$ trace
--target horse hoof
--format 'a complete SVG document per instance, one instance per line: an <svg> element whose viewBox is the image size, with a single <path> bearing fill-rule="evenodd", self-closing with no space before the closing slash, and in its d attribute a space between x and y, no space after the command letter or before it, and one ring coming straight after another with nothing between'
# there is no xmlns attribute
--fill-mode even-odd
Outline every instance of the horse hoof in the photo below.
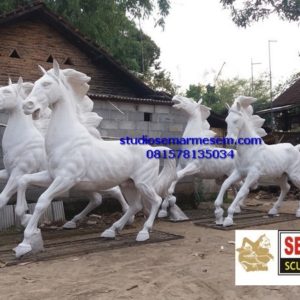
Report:
<svg viewBox="0 0 300 300"><path fill-rule="evenodd" d="M148 231L140 231L137 236L136 239L136 241L140 242L148 240L150 238L149 233Z"/></svg>
<svg viewBox="0 0 300 300"><path fill-rule="evenodd" d="M32 251L32 248L30 244L20 243L20 244L12 250L15 252L16 258L19 258L28 253Z"/></svg>
<svg viewBox="0 0 300 300"><path fill-rule="evenodd" d="M76 229L77 227L76 222L72 221L70 221L66 222L63 226L63 229Z"/></svg>
<svg viewBox="0 0 300 300"><path fill-rule="evenodd" d="M168 215L166 210L160 210L158 214L158 218L164 218L168 216Z"/></svg>
<svg viewBox="0 0 300 300"><path fill-rule="evenodd" d="M36 253L40 252L44 250L44 245L40 229L39 229L33 233L29 236L26 237L29 242L29 243L31 247L32 253ZM24 233L24 237L26 236Z"/></svg>
<svg viewBox="0 0 300 300"><path fill-rule="evenodd" d="M114 230L110 229L108 229L104 231L100 236L100 237L105 238L107 238L114 239L116 235Z"/></svg>
<svg viewBox="0 0 300 300"><path fill-rule="evenodd" d="M223 218L216 219L215 224L221 226L222 226L224 222L224 218L222 217Z"/></svg>
<svg viewBox="0 0 300 300"><path fill-rule="evenodd" d="M273 216L277 215L278 214L278 210L277 209L273 207L274 208L272 208L268 211L268 215Z"/></svg>
<svg viewBox="0 0 300 300"><path fill-rule="evenodd" d="M300 209L296 211L296 217L299 218L300 218Z"/></svg>
<svg viewBox="0 0 300 300"><path fill-rule="evenodd" d="M234 225L233 224L233 219L229 217L226 217L223 223L223 227L226 227Z"/></svg>

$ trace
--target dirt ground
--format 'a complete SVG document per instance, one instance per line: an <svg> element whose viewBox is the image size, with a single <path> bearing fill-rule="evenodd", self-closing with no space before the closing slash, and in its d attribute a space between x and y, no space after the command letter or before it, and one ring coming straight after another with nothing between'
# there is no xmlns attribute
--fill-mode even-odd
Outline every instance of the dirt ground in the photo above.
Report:
<svg viewBox="0 0 300 300"><path fill-rule="evenodd" d="M155 229L186 236L184 239L160 243L120 249L55 260L8 267L0 269L0 300L28 299L32 300L49 299L76 299L80 300L93 299L192 299L273 299L293 299L300 296L300 287L269 286L265 287L236 287L234 283L234 246L227 241L234 241L234 231L222 231L195 226L192 222L174 223L159 221L155 223ZM257 227L261 229L300 229L300 220L288 222ZM266 211L271 205L265 200L255 199L250 203ZM295 212L298 205L297 201L286 201L284 212Z"/></svg>

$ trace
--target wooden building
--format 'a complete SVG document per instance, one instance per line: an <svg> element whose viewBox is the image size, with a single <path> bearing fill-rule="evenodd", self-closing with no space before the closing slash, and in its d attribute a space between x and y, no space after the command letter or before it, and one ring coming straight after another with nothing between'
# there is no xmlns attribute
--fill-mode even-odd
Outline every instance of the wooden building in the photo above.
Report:
<svg viewBox="0 0 300 300"><path fill-rule="evenodd" d="M273 101L272 107L258 112L262 117L267 117L270 119L273 115L275 126L275 131L273 134L277 142L289 142L293 144L300 144L300 80L298 80L288 88Z"/></svg>

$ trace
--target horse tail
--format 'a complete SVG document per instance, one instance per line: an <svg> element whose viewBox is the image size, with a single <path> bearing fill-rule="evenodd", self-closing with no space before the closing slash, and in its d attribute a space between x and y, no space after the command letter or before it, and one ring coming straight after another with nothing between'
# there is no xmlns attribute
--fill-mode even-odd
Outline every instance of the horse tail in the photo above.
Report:
<svg viewBox="0 0 300 300"><path fill-rule="evenodd" d="M177 180L176 165L176 159L172 159L166 158L164 161L163 167L160 173L159 174L156 186L156 189L157 193L163 197L167 196L168 192L168 190L173 181ZM155 150L159 150L161 154L161 157L163 157L164 151L167 151L167 154L170 150L170 149L166 147L155 147Z"/></svg>

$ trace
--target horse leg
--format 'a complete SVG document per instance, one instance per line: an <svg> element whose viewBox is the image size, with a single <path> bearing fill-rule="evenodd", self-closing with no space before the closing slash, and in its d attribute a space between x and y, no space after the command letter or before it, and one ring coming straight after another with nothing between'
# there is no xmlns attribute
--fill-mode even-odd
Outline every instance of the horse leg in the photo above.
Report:
<svg viewBox="0 0 300 300"><path fill-rule="evenodd" d="M162 198L156 193L152 187L145 183L140 182L136 184L136 186L142 195L142 197L148 201L151 207L149 215L145 223L144 224L143 229L139 232L137 236L136 241L144 241L148 239L149 239L149 230L151 230L153 226L154 221L157 214L162 201Z"/></svg>
<svg viewBox="0 0 300 300"><path fill-rule="evenodd" d="M176 202L176 198L173 194L175 189L175 187L179 179L173 181L168 191L168 194L163 201L160 209L158 214L158 218L163 218L168 216L168 212L167 211L168 207L175 204Z"/></svg>
<svg viewBox="0 0 300 300"><path fill-rule="evenodd" d="M214 203L215 207L215 211L216 223L218 225L223 225L223 215L224 211L221 206L222 206L223 202L224 195L225 193L229 188L231 186L238 181L242 180L241 179L241 177L238 171L236 170L234 170L232 174L224 181L222 185L218 195L217 198Z"/></svg>
<svg viewBox="0 0 300 300"><path fill-rule="evenodd" d="M127 205L126 199L125 199L119 186L115 186L117 187L114 187L105 191L104 192L108 194L112 197L118 200L122 207L122 209L123 213L127 213L126 212L129 208L128 203ZM133 216L128 220L127 224L129 225L133 223L134 221L134 216Z"/></svg>
<svg viewBox="0 0 300 300"><path fill-rule="evenodd" d="M59 176L54 179L54 180L49 187L39 198L35 207L34 212L27 225L24 232L24 238L22 242L14 249L16 253L17 258L31 251L36 252L43 250L43 242L40 229L38 229L38 222L40 218L49 206L54 198L59 195L67 191L76 184L76 178L67 178Z"/></svg>
<svg viewBox="0 0 300 300"><path fill-rule="evenodd" d="M76 223L82 219L87 216L87 214L91 212L92 210L101 205L102 201L102 197L99 193L93 192L89 192L91 193L88 193L89 202L82 212L81 212L73 217L71 221L66 222L63 226L64 229L74 229L77 227Z"/></svg>
<svg viewBox="0 0 300 300"><path fill-rule="evenodd" d="M240 183L235 183L237 184L233 184L232 187L234 195L234 199L237 195L238 191L240 188L242 184ZM242 208L244 205L244 200L246 199L244 199L240 201L236 208L235 213L240 213L242 212Z"/></svg>
<svg viewBox="0 0 300 300"><path fill-rule="evenodd" d="M273 216L277 214L278 214L278 210L281 206L284 199L286 195L289 191L290 190L290 186L288 183L287 175L284 174L277 183L279 184L281 191L278 199L270 210L269 209L268 215L272 215Z"/></svg>
<svg viewBox="0 0 300 300"><path fill-rule="evenodd" d="M20 219L23 226L26 226L31 216L30 214L25 214L28 209L26 198L26 192L28 185L38 185L36 186L46 187L50 185L52 181L52 179L49 174L48 171L43 171L38 173L30 174L26 174L19 178L18 182L18 186L17 201L15 210L16 214Z"/></svg>
<svg viewBox="0 0 300 300"><path fill-rule="evenodd" d="M102 233L100 237L107 238L115 238L117 232L120 232L126 224L136 213L140 211L143 207L141 199L141 195L137 188L132 184L124 184L120 186L122 192L126 198L128 202L129 206L128 210L126 211L124 215L109 228Z"/></svg>
<svg viewBox="0 0 300 300"><path fill-rule="evenodd" d="M288 176L292 183L299 189L300 189L300 177L299 170L296 170L294 173L290 174L288 174ZM299 218L300 218L300 203L299 201L299 206L296 212L296 217Z"/></svg>
<svg viewBox="0 0 300 300"><path fill-rule="evenodd" d="M177 182L186 176L192 175L198 173L199 171L199 166L194 162L192 162L182 169L177 172L177 177L176 181L173 182L168 190L168 194L166 198L164 200L162 204L161 209L159 212L158 217L163 218L161 217L165 217L168 215L167 210L167 209L170 205L171 209L176 203L176 197L172 194L174 193Z"/></svg>
<svg viewBox="0 0 300 300"><path fill-rule="evenodd" d="M246 198L249 193L250 189L251 186L258 181L259 177L259 174L257 174L249 173L246 178L244 183L240 189L237 195L231 205L229 206L228 211L228 215L225 219L223 223L224 228L225 227L233 225L233 215L237 205L238 205L239 202Z"/></svg>
<svg viewBox="0 0 300 300"><path fill-rule="evenodd" d="M0 195L0 209L4 207L12 196L16 193L17 189L17 177L12 174L9 178L4 189L3 190Z"/></svg>

